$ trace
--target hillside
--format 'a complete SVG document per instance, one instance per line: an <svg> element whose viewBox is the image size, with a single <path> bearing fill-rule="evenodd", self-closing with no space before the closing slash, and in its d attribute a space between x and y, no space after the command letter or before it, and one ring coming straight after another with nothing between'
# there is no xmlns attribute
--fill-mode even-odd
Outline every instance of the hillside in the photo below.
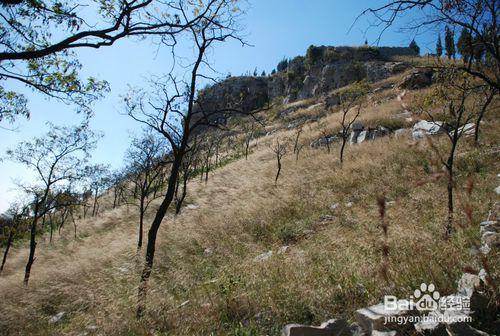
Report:
<svg viewBox="0 0 500 336"><path fill-rule="evenodd" d="M27 335L278 335L287 323L319 324L331 318L344 318L353 323L353 310L380 302L386 293L404 298L423 282L434 283L442 295L454 293L457 281L465 269L481 270L486 262L470 251L473 245L480 242L479 222L485 221L499 196L494 190L499 184L499 109L490 109L482 125L481 146L475 146L471 137L464 137L458 150L456 166L457 206L454 232L448 240L443 239L446 216L446 180L432 148L442 149L448 146L444 135L435 135L431 141L412 139L411 127L423 117L406 108L416 103L428 88L405 90L397 86L412 70L372 79L368 103L358 118L364 130L373 136L374 140L347 145L343 166L339 164L339 143L336 139L341 115L338 105L327 103L342 85L327 88L320 94L297 95L292 99L280 99L260 116L265 124L250 144L250 153L246 160L240 147L219 167L211 171L207 182L194 178L188 183L188 196L180 216L168 215L161 227L146 316L141 322L135 319L136 292L143 256L136 252L137 216L135 208L124 205L111 210L111 196L106 196L100 216L78 221L78 239L72 239L72 227L68 225L52 244L42 237L29 288L20 283L28 246L22 241L13 249L0 279L0 328L2 334ZM383 233L376 198L385 194L389 246L388 283L381 275ZM275 186L276 162L272 147L277 139L289 144L280 176ZM489 274L494 280L500 277L498 249L486 256ZM236 133L235 142L242 141L246 119L233 118L227 122ZM297 158L291 148L301 126L300 142L304 146ZM495 329L486 318L477 326L493 334ZM153 205L147 215L147 224L151 221L154 211ZM468 195L469 180L474 186ZM466 214L469 208L473 210L470 219ZM63 311L59 319L52 319Z"/></svg>

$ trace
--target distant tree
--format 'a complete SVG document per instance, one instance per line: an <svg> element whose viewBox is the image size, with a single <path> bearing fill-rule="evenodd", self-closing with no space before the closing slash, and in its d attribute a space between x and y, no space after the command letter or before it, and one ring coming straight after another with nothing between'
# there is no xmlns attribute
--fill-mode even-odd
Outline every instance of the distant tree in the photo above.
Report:
<svg viewBox="0 0 500 336"><path fill-rule="evenodd" d="M457 42L457 48L458 52L462 55L462 58L464 63L468 63L470 61L473 56L474 52L473 39L471 33L465 28L463 28Z"/></svg>
<svg viewBox="0 0 500 336"><path fill-rule="evenodd" d="M438 38L436 45L436 54L439 59L443 54L443 49L441 37L441 33L440 35L439 33Z"/></svg>
<svg viewBox="0 0 500 336"><path fill-rule="evenodd" d="M244 148L245 160L249 159L248 158L249 150L251 141L254 139L255 134L256 126L254 122L248 122L243 125Z"/></svg>
<svg viewBox="0 0 500 336"><path fill-rule="evenodd" d="M342 116L340 121L342 142L340 150L340 163L343 164L345 146L349 137L351 127L357 119L359 117L364 101L369 90L369 85L365 80L360 82L357 82L343 89L339 93L339 97Z"/></svg>
<svg viewBox="0 0 500 336"><path fill-rule="evenodd" d="M99 211L99 200L103 195L104 191L111 186L112 179L109 165L99 164L87 166L84 173L89 188L92 192L93 197L92 212L92 216L97 216Z"/></svg>
<svg viewBox="0 0 500 336"><path fill-rule="evenodd" d="M330 140L331 132L325 124L321 125L321 131L320 131L322 139L324 140L327 148L327 153L330 153L331 149L331 144Z"/></svg>
<svg viewBox="0 0 500 336"><path fill-rule="evenodd" d="M446 25L445 32L445 44L446 54L449 60L450 59L455 59L455 56L456 52L455 47L454 32L447 26Z"/></svg>
<svg viewBox="0 0 500 336"><path fill-rule="evenodd" d="M254 70L253 75L255 77L258 75L257 66Z"/></svg>
<svg viewBox="0 0 500 336"><path fill-rule="evenodd" d="M287 70L289 61L285 58L282 58L284 59L280 61L277 66L277 70L278 72L282 72L286 70Z"/></svg>
<svg viewBox="0 0 500 336"><path fill-rule="evenodd" d="M414 39L410 42L409 47L412 51L413 50L416 55L420 55L420 48Z"/></svg>
<svg viewBox="0 0 500 336"><path fill-rule="evenodd" d="M60 193L65 191L69 183L83 177L82 173L90 155L90 151L94 148L99 137L89 129L88 124L84 124L76 127L61 127L50 125L51 130L42 137L35 138L30 142L22 142L13 150L7 151L8 157L12 160L23 164L34 171L37 175L38 182L33 185L23 186L24 190L33 198L33 204L30 237L30 249L23 283L28 284L32 265L35 259L37 228L38 220L54 208L56 196Z"/></svg>
<svg viewBox="0 0 500 336"><path fill-rule="evenodd" d="M286 155L287 151L287 143L282 141L278 138L273 144L271 149L275 155L275 157L277 161L277 173L275 179L275 185L277 185L277 182L281 172L282 166L282 158Z"/></svg>
<svg viewBox="0 0 500 336"><path fill-rule="evenodd" d="M113 209L120 205L125 199L125 193L127 189L127 181L128 183L127 175L127 171L123 169L118 169L120 170L115 170L111 173L110 178L111 179L110 183L113 191Z"/></svg>
<svg viewBox="0 0 500 336"><path fill-rule="evenodd" d="M479 136L480 132L481 122L483 118L494 98L498 93L495 89L488 86L484 86L479 89L479 99L481 106L477 115L475 122L475 126L474 141L477 146L479 143Z"/></svg>
<svg viewBox="0 0 500 336"><path fill-rule="evenodd" d="M366 38L364 44L366 46L368 46L368 41Z"/></svg>
<svg viewBox="0 0 500 336"><path fill-rule="evenodd" d="M18 232L20 226L20 222L28 218L28 213L29 209L26 205L22 205L18 203L13 203L9 208L4 216L0 216L0 227L3 231L3 234L7 236L7 239L5 243L5 248L2 260L0 267L0 274L3 270L8 256L9 251L11 247L15 236Z"/></svg>
<svg viewBox="0 0 500 336"><path fill-rule="evenodd" d="M264 69L261 74L262 77L265 77L266 75L266 73Z"/></svg>
<svg viewBox="0 0 500 336"><path fill-rule="evenodd" d="M500 90L500 67L499 28L498 19L500 11L498 0L442 1L417 0L413 1L401 0L391 0L373 8L366 9L363 14L369 13L375 16L376 22L374 26L383 27L381 31L386 31L388 27L392 25L405 16L412 16L411 23L407 22L403 28L417 32L428 28L445 30L445 45L446 53L449 58L455 58L455 47L453 35L453 31L458 31L465 28L470 32L473 37L476 64L470 68L467 64L453 64L454 67L480 79L496 90ZM450 64L436 64L436 68L442 68Z"/></svg>
<svg viewBox="0 0 500 336"><path fill-rule="evenodd" d="M276 74L276 70L274 68L271 72L271 76L272 75Z"/></svg>
<svg viewBox="0 0 500 336"><path fill-rule="evenodd" d="M131 181L137 193L138 203L132 202L139 208L139 221L137 249L140 250L143 242L143 229L144 217L147 210L152 201L161 195L160 191L163 186L160 179L163 167L166 163L167 154L165 150L167 147L165 139L154 134L150 130L138 137L132 138L131 144L125 155L125 161L127 164L127 170L131 176Z"/></svg>
<svg viewBox="0 0 500 336"><path fill-rule="evenodd" d="M312 45L307 49L306 53L305 62L306 67L310 67L317 63L321 60L323 53L323 52L322 48Z"/></svg>

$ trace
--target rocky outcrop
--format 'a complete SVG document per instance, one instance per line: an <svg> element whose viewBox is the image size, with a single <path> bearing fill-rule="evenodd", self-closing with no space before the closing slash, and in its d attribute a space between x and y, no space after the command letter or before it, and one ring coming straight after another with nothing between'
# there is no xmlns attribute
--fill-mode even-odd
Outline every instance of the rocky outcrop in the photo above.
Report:
<svg viewBox="0 0 500 336"><path fill-rule="evenodd" d="M432 69L414 69L411 73L405 76L398 86L402 89L410 89L412 90L424 88L432 84L433 75L434 73Z"/></svg>
<svg viewBox="0 0 500 336"><path fill-rule="evenodd" d="M322 51L323 57L311 64L306 57L297 57L289 62L287 70L268 76L246 76L230 77L221 82L202 90L198 98L197 110L208 112L223 109L233 109L239 112L249 112L261 108L278 97L284 97L283 102L289 103L295 101L309 98L327 93L333 90L363 79L373 82L384 79L407 69L409 65L399 62L388 61L388 54L404 54L409 51L405 48L372 48L364 47L360 48L346 47L319 47ZM230 113L212 116L211 119L222 118L227 118ZM338 101L330 99L326 107L337 105ZM385 50L385 54L379 50Z"/></svg>

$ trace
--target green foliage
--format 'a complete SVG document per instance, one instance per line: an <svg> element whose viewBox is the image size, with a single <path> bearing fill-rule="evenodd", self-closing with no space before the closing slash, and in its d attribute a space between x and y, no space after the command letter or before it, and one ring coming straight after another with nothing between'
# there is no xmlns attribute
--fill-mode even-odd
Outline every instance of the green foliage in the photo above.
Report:
<svg viewBox="0 0 500 336"><path fill-rule="evenodd" d="M286 70L288 67L288 59L285 58L279 62L277 66L277 70L278 72L282 72Z"/></svg>
<svg viewBox="0 0 500 336"><path fill-rule="evenodd" d="M445 44L446 54L449 59L455 59L456 50L455 49L454 32L447 26L445 30Z"/></svg>
<svg viewBox="0 0 500 336"><path fill-rule="evenodd" d="M436 54L439 58L440 57L443 55L443 48L442 43L441 36L439 33L438 39L436 45Z"/></svg>
<svg viewBox="0 0 500 336"><path fill-rule="evenodd" d="M306 68L310 68L316 64L320 61L321 61L323 54L323 49L325 48L318 47L311 45L307 50L305 58L305 64Z"/></svg>
<svg viewBox="0 0 500 336"><path fill-rule="evenodd" d="M414 51L416 55L419 55L420 53L420 48L416 42L415 40L412 40L410 44L409 43L409 48Z"/></svg>
<svg viewBox="0 0 500 336"><path fill-rule="evenodd" d="M464 28L461 32L461 33L457 42L457 48L458 52L462 55L464 61L467 62L473 54L474 53L473 40L472 36L468 30Z"/></svg>

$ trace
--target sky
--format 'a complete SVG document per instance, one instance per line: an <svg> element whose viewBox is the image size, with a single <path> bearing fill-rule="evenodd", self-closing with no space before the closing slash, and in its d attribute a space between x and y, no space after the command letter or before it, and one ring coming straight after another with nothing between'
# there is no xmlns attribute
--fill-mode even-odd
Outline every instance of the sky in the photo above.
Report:
<svg viewBox="0 0 500 336"><path fill-rule="evenodd" d="M238 75L258 69L259 75L264 69L268 74L282 58L303 55L309 45L353 46L363 44L366 39L370 45L374 45L380 32L379 28L369 26L373 19L364 16L350 29L358 15L367 7L382 4L383 0L250 0L245 16L242 19L243 35L250 46L242 47L240 43L230 42L218 45L209 55L212 65L224 78L226 74ZM121 40L111 47L97 49L79 49L78 57L83 66L81 74L107 80L111 87L111 92L93 106L94 114L90 124L94 130L102 131L104 135L93 155L92 162L110 164L113 169L122 167L124 153L129 144L129 134L139 132L141 126L124 114L121 97L132 87L145 86L150 75L161 75L167 73L171 66L170 56L167 50L161 49L151 41ZM15 131L0 129L0 157L4 156L5 151L21 141L28 141L35 136L40 136L48 130L47 121L60 125L74 125L80 123L83 117L75 113L75 108L44 97L31 91L23 91L27 94L32 117L28 120L20 120L15 126ZM0 164L0 213L6 210L11 202L20 196L16 181L31 181L35 175L21 165L3 160ZM437 36L431 31L416 35L401 31L396 25L385 32L378 43L379 46L407 46L414 37L423 53L432 52ZM7 89L21 89L16 84L4 83Z"/></svg>

